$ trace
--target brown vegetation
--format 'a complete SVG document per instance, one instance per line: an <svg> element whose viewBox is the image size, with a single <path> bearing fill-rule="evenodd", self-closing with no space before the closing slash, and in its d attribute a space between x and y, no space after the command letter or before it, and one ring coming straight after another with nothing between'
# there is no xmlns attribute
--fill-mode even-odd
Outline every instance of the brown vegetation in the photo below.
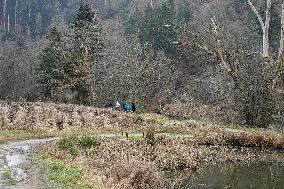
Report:
<svg viewBox="0 0 284 189"><path fill-rule="evenodd" d="M115 112L114 111L110 112L108 110L104 109L67 104L44 103L40 102L36 103L22 103L6 102L0 101L0 129L17 130L21 129L23 130L46 129L66 130L71 129L79 130L80 129L99 129L104 128L104 129L127 128L135 128L140 121L140 120L137 116L130 114L123 114Z"/></svg>
<svg viewBox="0 0 284 189"><path fill-rule="evenodd" d="M79 152L73 155L68 149L62 150L59 145L55 144L47 145L41 148L41 150L59 159L67 159L73 164L82 164L85 169L95 170L96 176L101 178L102 183L108 188L130 188L134 189L143 188L165 188L166 178L164 174L166 171L183 170L193 171L202 169L208 165L227 161L234 162L242 161L247 163L262 160L273 160L274 157L270 156L272 150L266 149L260 151L254 148L235 148L228 146L210 145L200 145L196 143L189 138L176 138L163 136L156 138L157 142L154 146L147 144L147 139L123 139L113 138L115 139L103 138L99 139L100 144L85 150L76 145L74 146ZM93 175L88 176L93 177Z"/></svg>

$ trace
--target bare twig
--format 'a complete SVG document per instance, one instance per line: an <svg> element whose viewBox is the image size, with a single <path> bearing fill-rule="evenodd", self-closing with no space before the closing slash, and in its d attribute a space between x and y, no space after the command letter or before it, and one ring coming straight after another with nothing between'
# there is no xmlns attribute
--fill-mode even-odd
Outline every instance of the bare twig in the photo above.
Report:
<svg viewBox="0 0 284 189"><path fill-rule="evenodd" d="M241 58L239 61L241 61L249 57L256 55L261 55L261 58L263 56L261 52L253 52L251 53L250 53Z"/></svg>

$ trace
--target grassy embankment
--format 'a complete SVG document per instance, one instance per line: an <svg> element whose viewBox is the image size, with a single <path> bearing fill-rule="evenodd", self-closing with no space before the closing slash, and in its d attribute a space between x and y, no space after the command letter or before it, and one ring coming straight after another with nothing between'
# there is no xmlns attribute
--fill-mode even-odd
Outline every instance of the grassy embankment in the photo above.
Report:
<svg viewBox="0 0 284 189"><path fill-rule="evenodd" d="M199 170L209 164L215 163L234 162L250 162L257 161L274 160L277 149L284 149L284 142L283 134L277 131L253 128L254 129L237 126L220 126L207 123L188 120L180 121L153 114L140 114L143 121L141 127L136 130L131 130L124 129L129 132L145 132L145 137L120 137L106 138L92 135L70 136L63 137L60 141L43 147L41 151L48 154L52 157L59 159L68 159L69 164L74 164L81 165L86 178L90 178L94 177L94 173L90 173L89 169L94 170L97 178L108 178L106 179L98 179L100 184L106 188L164 188L166 184L165 171L185 170L192 171Z"/></svg>
<svg viewBox="0 0 284 189"><path fill-rule="evenodd" d="M102 128L94 130L91 129L82 131L90 134L85 135L81 134L76 130L72 130L56 132L56 136L64 136L59 142L50 144L41 148L38 158L44 168L51 186L59 186L62 188L77 188L83 186L86 188L139 188L160 188L164 187L166 182L164 175L165 171L182 170L186 169L190 171L198 170L210 163L215 163L227 161L257 161L269 156L268 154L275 149L284 149L284 140L283 133L271 130L252 128L248 128L236 125L221 125L191 120L175 120L154 114L142 114L138 116L142 119L141 126L128 128L122 128L118 127L113 130ZM95 132L100 133L122 131L137 133L145 132L145 137L117 137L109 138L95 137ZM48 136L45 131L37 132L18 133L18 131L7 131L6 138L10 136L22 136L13 138L20 139L23 135L24 138L43 137ZM258 149L252 148L246 147L258 147ZM241 152L238 150L241 146Z"/></svg>

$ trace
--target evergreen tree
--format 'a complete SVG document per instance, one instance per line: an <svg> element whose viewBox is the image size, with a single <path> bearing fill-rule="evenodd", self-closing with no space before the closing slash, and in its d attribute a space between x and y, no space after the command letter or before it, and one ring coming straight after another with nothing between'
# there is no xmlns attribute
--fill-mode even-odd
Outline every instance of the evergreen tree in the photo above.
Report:
<svg viewBox="0 0 284 189"><path fill-rule="evenodd" d="M62 44L61 35L57 30L56 28L52 28L49 33L47 37L49 41L49 43L46 48L44 48L40 56L41 60L39 67L38 84L41 94L45 99L49 99L53 100L57 99L59 92L59 88L61 84L62 86L62 81L64 78L64 74L62 73L63 69L62 68L64 60L62 54L63 56L63 51Z"/></svg>
<svg viewBox="0 0 284 189"><path fill-rule="evenodd" d="M102 45L100 38L101 29L98 26L98 22L93 15L95 15L91 8L88 4L84 4L86 5L81 5L75 17L74 22L71 27L72 33L69 37L69 42L71 45L69 61L69 65L70 69L68 70L67 77L68 77L72 87L71 89L75 96L75 102L80 104L91 105L94 101L94 83L92 77L91 69L97 60L96 59L99 55Z"/></svg>
<svg viewBox="0 0 284 189"><path fill-rule="evenodd" d="M133 33L138 33L141 44L146 45L151 45L155 51L163 51L166 55L170 56L175 53L175 48L172 43L177 40L177 34L174 27L175 23L175 16L174 5L173 0L167 0L162 6L157 8L153 8L150 4L146 7L141 18L141 16L137 17L134 15L130 18L128 23L126 32L129 32L130 36Z"/></svg>
<svg viewBox="0 0 284 189"><path fill-rule="evenodd" d="M98 21L94 17L94 13L88 4L84 5L81 5L70 28L71 31L66 34L62 37L58 31L54 28L49 33L48 38L50 42L41 54L40 75L38 82L41 91L44 97L48 99L81 104L88 105L92 104L94 100L94 83L92 77L91 68L95 63L101 49L102 45L100 38L100 30L98 26Z"/></svg>

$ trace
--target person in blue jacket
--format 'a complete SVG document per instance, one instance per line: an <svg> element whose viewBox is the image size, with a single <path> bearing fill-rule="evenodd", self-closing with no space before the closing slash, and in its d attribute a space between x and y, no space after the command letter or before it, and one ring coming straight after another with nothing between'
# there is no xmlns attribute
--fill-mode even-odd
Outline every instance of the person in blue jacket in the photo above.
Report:
<svg viewBox="0 0 284 189"><path fill-rule="evenodd" d="M131 107L130 103L126 100L123 104L123 110L126 112L130 112L131 111Z"/></svg>

